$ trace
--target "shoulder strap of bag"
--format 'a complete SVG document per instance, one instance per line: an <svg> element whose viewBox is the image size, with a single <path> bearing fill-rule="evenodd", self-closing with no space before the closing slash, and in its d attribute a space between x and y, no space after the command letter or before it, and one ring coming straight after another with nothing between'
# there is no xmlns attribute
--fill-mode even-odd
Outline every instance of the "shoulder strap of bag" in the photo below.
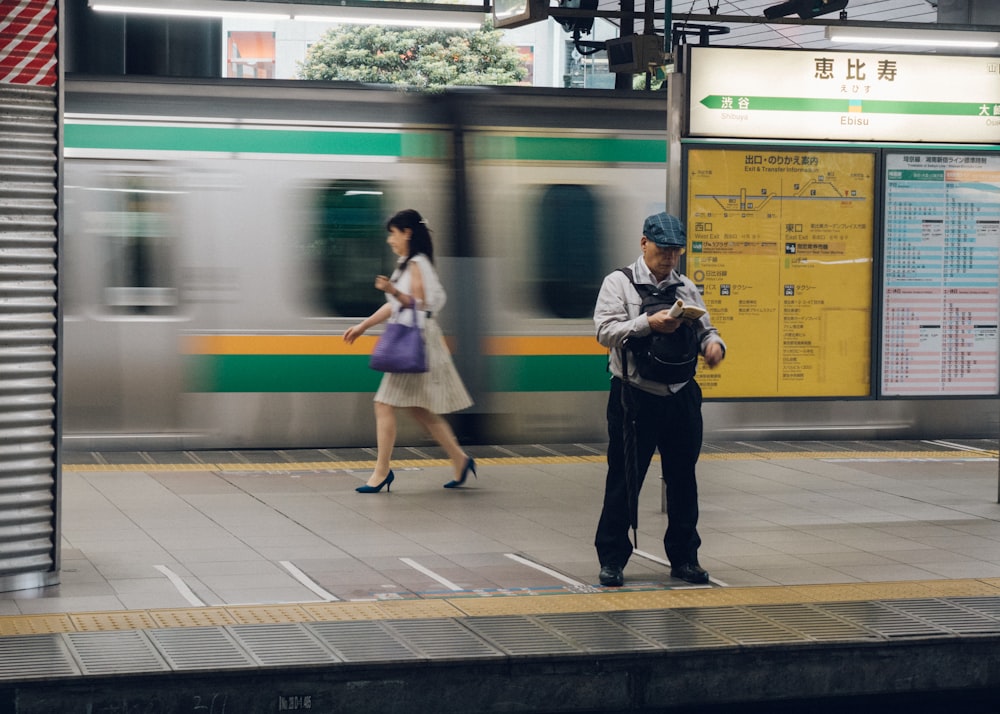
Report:
<svg viewBox="0 0 1000 714"><path fill-rule="evenodd" d="M652 290L652 286L645 284L640 284L635 282L634 275L630 267L622 267L617 270L625 275L642 298L648 297Z"/></svg>
<svg viewBox="0 0 1000 714"><path fill-rule="evenodd" d="M426 301L427 285L423 271L422 271L418 262L411 259L412 260L407 261L407 269L413 268L420 277L421 283L421 287L426 298L418 301L415 295L410 295L413 299L413 304L412 306L415 311L422 308L422 304ZM411 287L412 285L412 277L411 279Z"/></svg>
<svg viewBox="0 0 1000 714"><path fill-rule="evenodd" d="M653 285L642 283L637 283L634 278L631 268L628 267L618 268L618 271L624 273L641 297L644 299L658 290L661 294L672 287L676 289L684 285L683 281L679 282L668 284L665 289L661 290Z"/></svg>

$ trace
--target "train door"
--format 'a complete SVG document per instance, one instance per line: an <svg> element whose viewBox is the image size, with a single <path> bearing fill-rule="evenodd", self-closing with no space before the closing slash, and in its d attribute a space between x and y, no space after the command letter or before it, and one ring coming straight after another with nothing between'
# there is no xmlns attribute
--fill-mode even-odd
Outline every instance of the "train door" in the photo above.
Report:
<svg viewBox="0 0 1000 714"><path fill-rule="evenodd" d="M177 437L182 383L178 344L178 325L184 318L178 285L180 237L176 224L180 195L167 172L154 166L95 161L67 162L65 170L65 233L62 301L64 309L64 428L68 441L87 441L80 448L126 449L140 437L146 446L162 439L166 448L176 448L170 437Z"/></svg>

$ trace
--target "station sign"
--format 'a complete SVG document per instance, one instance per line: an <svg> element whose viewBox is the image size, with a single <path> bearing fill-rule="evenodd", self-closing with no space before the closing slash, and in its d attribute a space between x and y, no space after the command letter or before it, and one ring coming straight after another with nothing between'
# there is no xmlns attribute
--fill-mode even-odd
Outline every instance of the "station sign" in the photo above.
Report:
<svg viewBox="0 0 1000 714"><path fill-rule="evenodd" d="M717 47L691 47L689 69L689 136L704 137L812 140L937 142L989 144L1000 143L1000 58L985 56L953 56L820 50L772 50Z"/></svg>

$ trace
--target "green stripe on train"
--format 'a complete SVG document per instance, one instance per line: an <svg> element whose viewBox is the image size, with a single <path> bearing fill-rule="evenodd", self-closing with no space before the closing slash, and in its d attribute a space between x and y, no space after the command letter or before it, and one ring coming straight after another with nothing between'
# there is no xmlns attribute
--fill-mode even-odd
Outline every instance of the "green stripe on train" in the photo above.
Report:
<svg viewBox="0 0 1000 714"><path fill-rule="evenodd" d="M368 357L355 355L194 355L186 357L191 391L200 392L375 392L382 375L368 368Z"/></svg>
<svg viewBox="0 0 1000 714"><path fill-rule="evenodd" d="M180 151L267 154L347 155L386 156L409 158L442 158L446 155L443 136L427 132L389 132L299 131L235 128L134 126L83 124L67 123L64 128L64 144L67 148L142 151Z"/></svg>
<svg viewBox="0 0 1000 714"><path fill-rule="evenodd" d="M382 374L368 368L368 357L355 355L190 355L185 359L192 392L271 392L376 392ZM602 355L545 355L541 356L494 356L486 359L487 368L492 376L490 390L506 392L603 391L608 390L609 378L606 368L607 357Z"/></svg>
<svg viewBox="0 0 1000 714"><path fill-rule="evenodd" d="M442 132L371 132L266 130L250 128L134 126L66 123L64 127L64 146L69 149L140 151L178 151L259 154L342 155L386 156L416 159L441 159L447 157L446 135ZM666 141L649 139L495 136L476 137L473 155L476 160L564 161L606 163L667 163Z"/></svg>
<svg viewBox="0 0 1000 714"><path fill-rule="evenodd" d="M606 391L609 387L609 376L606 355L532 355L528 356L494 356L486 359L491 377L491 391L506 392L594 391Z"/></svg>
<svg viewBox="0 0 1000 714"><path fill-rule="evenodd" d="M599 139L554 137L493 136L482 136L476 138L473 156L477 160L569 161L611 163L667 163L667 148L665 140L643 139L607 138Z"/></svg>

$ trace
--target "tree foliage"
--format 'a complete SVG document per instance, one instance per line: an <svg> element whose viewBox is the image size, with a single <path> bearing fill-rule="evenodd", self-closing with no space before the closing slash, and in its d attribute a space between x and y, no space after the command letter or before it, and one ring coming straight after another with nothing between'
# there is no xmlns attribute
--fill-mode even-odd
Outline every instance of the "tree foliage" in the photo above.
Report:
<svg viewBox="0 0 1000 714"><path fill-rule="evenodd" d="M299 63L299 79L338 80L392 84L432 90L455 85L495 85L516 83L526 77L527 71L515 47L501 43L502 33L488 26L476 31L469 31L426 28L391 28L373 25L369 26L334 26L318 41L310 47L303 62Z"/></svg>

